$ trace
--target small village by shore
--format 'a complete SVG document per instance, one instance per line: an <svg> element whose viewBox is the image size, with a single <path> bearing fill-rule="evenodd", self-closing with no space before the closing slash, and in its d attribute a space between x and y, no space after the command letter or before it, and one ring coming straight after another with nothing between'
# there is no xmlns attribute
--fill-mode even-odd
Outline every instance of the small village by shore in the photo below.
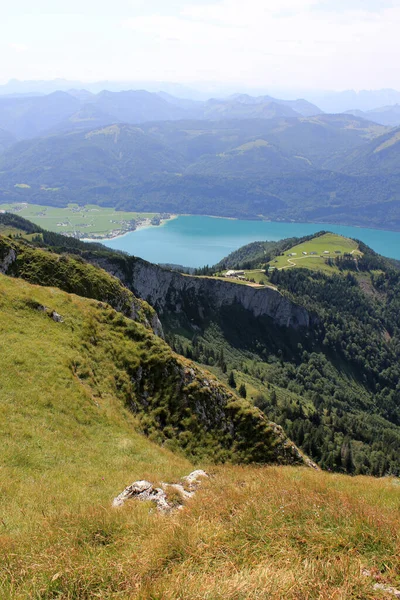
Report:
<svg viewBox="0 0 400 600"><path fill-rule="evenodd" d="M43 228L77 239L86 240L110 240L145 227L161 226L169 220L176 216L169 213L146 213L119 211L111 208L92 205L86 205L70 204L66 207L57 207L37 205L26 202L15 203L0 205L0 212L12 212L30 220Z"/></svg>
<svg viewBox="0 0 400 600"><path fill-rule="evenodd" d="M111 223L120 225L120 227L104 233L90 233L77 230L64 234L77 239L88 240L109 240L117 238L142 228L149 227L160 226L173 217L172 215L165 213L149 218L139 218L128 220L110 220Z"/></svg>

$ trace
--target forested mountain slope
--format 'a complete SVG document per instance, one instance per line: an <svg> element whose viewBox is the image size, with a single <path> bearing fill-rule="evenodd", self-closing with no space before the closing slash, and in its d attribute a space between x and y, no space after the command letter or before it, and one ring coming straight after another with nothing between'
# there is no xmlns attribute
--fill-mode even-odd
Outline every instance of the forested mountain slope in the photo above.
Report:
<svg viewBox="0 0 400 600"><path fill-rule="evenodd" d="M17 141L16 140L12 134L11 134L7 131L3 129L0 129L0 153L2 153L7 148Z"/></svg>
<svg viewBox="0 0 400 600"><path fill-rule="evenodd" d="M325 468L378 475L389 472L399 473L400 465L397 450L400 443L399 386L399 320L400 274L390 263L359 242L360 255L333 257L331 271L290 268L269 273L270 285L278 289L255 288L206 277L195 277L173 273L139 259L111 251L98 245L90 245L44 231L42 241L61 251L72 252L118 276L132 290L158 308L167 340L181 354L192 357L212 370L227 383L230 372L234 373L238 389L243 383L249 398L282 426L289 436ZM264 246L266 254L260 255L259 245L253 257L250 250L236 252L239 267L243 256L252 268L261 267L283 252L287 253L302 240L288 240Z"/></svg>
<svg viewBox="0 0 400 600"><path fill-rule="evenodd" d="M224 307L212 318L204 321L199 329L191 331L189 316L170 313L169 317L162 315L168 339L180 351L214 367L218 373L225 372L238 388L242 386L258 405L279 422L298 444L325 468L380 475L386 472L400 473L396 447L400 444L400 394L399 379L400 349L399 322L400 274L389 263L359 243L363 257L347 255L325 259L333 265L325 270L309 270L305 261L301 268L276 269L268 274L270 283L297 304L307 309L312 323L310 329L297 332L276 331L264 319L253 319L239 307ZM261 267L283 251L289 255L292 242L267 246L262 256L258 245L236 254L229 266L247 268Z"/></svg>
<svg viewBox="0 0 400 600"><path fill-rule="evenodd" d="M20 142L13 146L7 154L3 154L0 168L2 172L1 178L11 186L22 182L39 190L44 186L53 190L55 197L59 189L76 193L82 188L92 187L94 192L101 184L109 186L119 185L125 180L139 182L156 173L174 173L182 169L182 157L153 137L145 135L142 130L133 126L112 125L107 127L86 132L77 132Z"/></svg>
<svg viewBox="0 0 400 600"><path fill-rule="evenodd" d="M360 147L334 160L329 163L333 168L354 175L381 175L379 176L399 175L400 171L400 128L396 128L372 140L367 144Z"/></svg>
<svg viewBox="0 0 400 600"><path fill-rule="evenodd" d="M242 218L343 223L396 229L400 227L399 176L395 159L379 161L383 169L350 169L352 153L362 156L379 134L392 135L386 128L350 115L319 115L312 117L281 119L252 119L215 122L191 121L149 123L139 127L123 124L117 124L83 131L72 123L74 131L20 142L6 149L0 157L0 202L25 201L54 206L65 206L71 202L112 206L122 210L200 214ZM101 119L98 113L89 111L82 119Z"/></svg>

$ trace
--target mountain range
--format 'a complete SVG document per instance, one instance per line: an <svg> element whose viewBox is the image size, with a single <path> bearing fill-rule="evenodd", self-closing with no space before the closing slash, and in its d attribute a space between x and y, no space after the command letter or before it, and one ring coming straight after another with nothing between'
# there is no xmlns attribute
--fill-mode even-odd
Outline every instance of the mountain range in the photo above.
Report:
<svg viewBox="0 0 400 600"><path fill-rule="evenodd" d="M302 99L294 102L275 99L268 96L256 98L244 95L239 95L223 100L212 99L204 102L179 99L165 93L153 93L142 90L133 90L116 92L104 91L94 94L85 90L74 90L57 91L47 95L8 97L0 95L0 126L19 139L31 138L40 135L66 130L86 129L91 127L115 123L139 124L148 121L191 119L205 119L214 120L227 119L292 117L316 114L321 112L317 107Z"/></svg>
<svg viewBox="0 0 400 600"><path fill-rule="evenodd" d="M371 110L364 112L360 110L355 110L345 111L351 114L391 127L400 125L400 106L397 102L397 104L385 106L379 108L375 108Z"/></svg>
<svg viewBox="0 0 400 600"><path fill-rule="evenodd" d="M398 155L400 146L398 131L350 114L288 117L209 120L165 120L135 125L116 123L98 127L102 119L108 120L96 105L88 105L53 128L56 132L10 144L13 139L11 134L3 134L3 152L0 156L0 198L3 202L24 201L63 207L70 202L101 204L136 211L206 214L220 216L345 223L396 229L400 223ZM107 94L99 95L107 109L125 116L131 105L127 100L130 94ZM144 115L150 106L143 101L149 96L161 110L165 104L175 113L179 108L157 96L134 94ZM37 131L42 115L32 118L32 99L26 100L30 117L24 121ZM62 98L75 106L78 100L68 94L62 94ZM86 127L94 121L95 127Z"/></svg>
<svg viewBox="0 0 400 600"><path fill-rule="evenodd" d="M265 95L285 98L304 97L321 108L324 112L333 113L341 113L350 110L370 111L377 107L393 105L400 103L400 92L394 89L363 90L325 91L284 88L246 89L242 86L229 86L215 82L195 83L192 87L184 84L162 81L109 81L86 82L75 80L68 80L59 78L54 80L40 80L22 81L14 79L0 86L0 96L18 97L19 96L46 95L57 91L86 90L93 94L97 94L105 90L116 92L131 90L145 90L149 92L164 94L180 100L199 101L205 101L211 98L226 98L237 95L248 95L255 97ZM236 94L239 87L242 89L241 94Z"/></svg>

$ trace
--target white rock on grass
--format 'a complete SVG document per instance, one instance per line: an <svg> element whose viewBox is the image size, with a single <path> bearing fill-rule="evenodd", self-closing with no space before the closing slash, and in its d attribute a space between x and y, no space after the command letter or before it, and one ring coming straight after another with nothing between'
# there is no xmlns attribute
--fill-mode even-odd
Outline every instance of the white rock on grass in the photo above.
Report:
<svg viewBox="0 0 400 600"><path fill-rule="evenodd" d="M198 470L181 479L183 483L170 484L166 483L161 483L161 488L154 487L150 482L143 480L134 482L123 490L118 496L113 499L112 507L121 507L128 499L136 499L142 501L150 501L156 504L158 511L166 513L182 507L183 502L193 496L198 488L203 478L208 478L208 475L202 470ZM168 501L168 490L173 490L178 493L178 500L173 502Z"/></svg>
<svg viewBox="0 0 400 600"><path fill-rule="evenodd" d="M195 470L187 476L182 478L182 480L190 487L188 488L193 487L195 490L198 487L202 478L208 478L208 476L206 472L202 470Z"/></svg>
<svg viewBox="0 0 400 600"><path fill-rule="evenodd" d="M50 316L53 320L53 321L62 323L63 321L63 319L60 314L53 310L50 315Z"/></svg>

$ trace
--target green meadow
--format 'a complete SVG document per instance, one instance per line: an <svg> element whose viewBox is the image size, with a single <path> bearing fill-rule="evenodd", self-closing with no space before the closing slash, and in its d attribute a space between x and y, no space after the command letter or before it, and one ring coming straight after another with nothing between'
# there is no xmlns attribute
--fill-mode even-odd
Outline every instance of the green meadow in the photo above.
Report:
<svg viewBox="0 0 400 600"><path fill-rule="evenodd" d="M118 211L114 209L91 205L80 206L76 204L69 204L67 208L62 208L24 203L0 204L0 210L13 212L48 230L65 234L73 234L78 232L79 237L106 237L117 231L122 232L132 230L131 221L139 223L146 219L152 219L157 213L145 213Z"/></svg>
<svg viewBox="0 0 400 600"><path fill-rule="evenodd" d="M274 267L278 269L297 267L301 267L316 270L331 272L335 267L326 263L327 259L334 259L345 254L350 254L362 256L356 241L333 233L327 233L323 235L295 246L275 258L268 263L268 267Z"/></svg>

